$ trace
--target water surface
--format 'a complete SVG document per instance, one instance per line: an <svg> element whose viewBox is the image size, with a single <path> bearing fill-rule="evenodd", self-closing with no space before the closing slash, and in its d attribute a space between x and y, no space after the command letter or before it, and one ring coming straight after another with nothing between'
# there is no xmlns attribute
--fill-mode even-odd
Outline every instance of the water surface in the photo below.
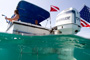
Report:
<svg viewBox="0 0 90 60"><path fill-rule="evenodd" d="M0 33L0 60L90 60L90 39L88 39L74 35L55 35L39 36L26 36L11 34L4 33Z"/></svg>

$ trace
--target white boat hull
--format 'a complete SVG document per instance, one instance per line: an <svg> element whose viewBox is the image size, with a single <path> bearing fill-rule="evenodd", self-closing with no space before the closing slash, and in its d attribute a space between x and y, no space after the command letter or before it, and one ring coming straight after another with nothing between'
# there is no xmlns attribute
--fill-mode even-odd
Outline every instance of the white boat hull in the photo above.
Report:
<svg viewBox="0 0 90 60"><path fill-rule="evenodd" d="M9 26L6 32L8 33L15 34L28 35L49 35L50 34L50 30L46 28L44 28L40 26L28 23L21 22L17 21L13 22L14 23L10 26Z"/></svg>

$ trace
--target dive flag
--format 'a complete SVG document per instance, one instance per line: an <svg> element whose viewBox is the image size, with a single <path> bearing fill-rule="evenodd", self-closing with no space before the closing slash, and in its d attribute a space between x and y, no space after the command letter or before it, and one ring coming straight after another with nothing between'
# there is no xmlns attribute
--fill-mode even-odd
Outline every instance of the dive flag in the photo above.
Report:
<svg viewBox="0 0 90 60"><path fill-rule="evenodd" d="M80 19L81 23L80 21L82 27L90 27L90 24L85 21L82 19Z"/></svg>
<svg viewBox="0 0 90 60"><path fill-rule="evenodd" d="M50 12L56 12L60 10L59 7L51 5L50 8Z"/></svg>
<svg viewBox="0 0 90 60"><path fill-rule="evenodd" d="M90 23L90 8L85 5L84 6L80 12L80 17L84 19L86 21Z"/></svg>

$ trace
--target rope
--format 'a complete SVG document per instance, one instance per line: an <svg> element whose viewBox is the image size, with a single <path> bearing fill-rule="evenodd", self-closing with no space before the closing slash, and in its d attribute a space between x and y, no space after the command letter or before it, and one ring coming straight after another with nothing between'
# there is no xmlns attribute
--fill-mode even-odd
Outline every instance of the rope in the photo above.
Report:
<svg viewBox="0 0 90 60"><path fill-rule="evenodd" d="M45 26L45 29L48 23L48 19L47 22Z"/></svg>
<svg viewBox="0 0 90 60"><path fill-rule="evenodd" d="M50 18L48 18L45 26L45 29L47 25L49 20L48 19ZM50 19L50 30L52 28L51 25L51 16Z"/></svg>

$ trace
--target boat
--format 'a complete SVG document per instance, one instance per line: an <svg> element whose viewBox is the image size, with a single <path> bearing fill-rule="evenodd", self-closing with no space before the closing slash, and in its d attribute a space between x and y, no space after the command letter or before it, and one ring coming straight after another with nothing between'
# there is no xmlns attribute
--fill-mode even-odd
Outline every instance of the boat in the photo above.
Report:
<svg viewBox="0 0 90 60"><path fill-rule="evenodd" d="M40 7L39 7L34 4L24 1L20 1L17 6L16 8L19 12L20 17L18 21L14 21L11 25L10 23L6 31L8 33L14 34L27 35L31 36L34 35L43 35L58 34L75 34L79 32L81 28L80 23L80 15L78 11L76 9L72 8L71 8L64 10L58 14L56 18L56 22L55 27L54 27L50 29L37 25L35 25L35 20L38 20L39 23L43 21L48 19L50 17L50 13L44 9Z"/></svg>

